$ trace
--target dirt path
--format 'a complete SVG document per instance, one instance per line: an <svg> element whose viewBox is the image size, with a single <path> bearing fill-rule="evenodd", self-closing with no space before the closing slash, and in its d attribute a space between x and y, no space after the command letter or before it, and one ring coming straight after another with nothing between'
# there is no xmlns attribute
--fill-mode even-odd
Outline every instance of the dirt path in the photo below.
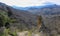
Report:
<svg viewBox="0 0 60 36"><path fill-rule="evenodd" d="M20 36L28 36L29 32L28 31L24 31L22 32L18 32L17 35ZM37 33L37 34L32 33L32 35L30 36L39 36L41 35Z"/></svg>

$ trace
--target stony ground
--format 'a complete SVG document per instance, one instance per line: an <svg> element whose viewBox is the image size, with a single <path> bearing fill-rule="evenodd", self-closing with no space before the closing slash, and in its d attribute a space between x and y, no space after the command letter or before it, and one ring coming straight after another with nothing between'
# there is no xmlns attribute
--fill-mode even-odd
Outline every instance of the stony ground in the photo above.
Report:
<svg viewBox="0 0 60 36"><path fill-rule="evenodd" d="M22 32L18 32L17 35L20 36L39 36L41 35L38 33L33 33L30 35L29 34L29 32L28 31L24 31Z"/></svg>

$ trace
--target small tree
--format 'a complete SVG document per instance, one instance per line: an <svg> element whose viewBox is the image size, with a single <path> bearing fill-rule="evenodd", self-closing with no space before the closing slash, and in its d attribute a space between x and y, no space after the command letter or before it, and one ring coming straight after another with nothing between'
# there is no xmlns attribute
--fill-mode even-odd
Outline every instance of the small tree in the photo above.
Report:
<svg viewBox="0 0 60 36"><path fill-rule="evenodd" d="M37 19L37 30L38 32L42 24L42 16L38 16Z"/></svg>
<svg viewBox="0 0 60 36"><path fill-rule="evenodd" d="M37 22L37 26L40 27L42 23L42 17L40 16L38 16Z"/></svg>
<svg viewBox="0 0 60 36"><path fill-rule="evenodd" d="M0 12L0 25L2 26L6 26L15 21L16 20L12 19L9 17L7 12L3 11L4 12Z"/></svg>
<svg viewBox="0 0 60 36"><path fill-rule="evenodd" d="M3 11L1 12L0 10L0 27L5 27L6 29L5 28L3 33L5 33L0 35L1 36L3 35L6 36L4 35L8 36L8 34L10 30L9 31L10 24L15 22L15 19L11 19L8 14L7 12Z"/></svg>
<svg viewBox="0 0 60 36"><path fill-rule="evenodd" d="M3 11L4 12L0 12L0 24L5 25L6 21L7 23L8 17L7 13Z"/></svg>

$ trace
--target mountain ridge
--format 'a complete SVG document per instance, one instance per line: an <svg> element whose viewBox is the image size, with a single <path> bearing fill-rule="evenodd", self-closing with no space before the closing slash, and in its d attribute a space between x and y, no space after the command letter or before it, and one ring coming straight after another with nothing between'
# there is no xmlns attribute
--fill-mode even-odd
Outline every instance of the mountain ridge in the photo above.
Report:
<svg viewBox="0 0 60 36"><path fill-rule="evenodd" d="M48 4L45 3L45 5L38 6L34 6L22 7L14 6L16 5L12 6L12 7L16 9L24 10L35 9L39 9L47 7L48 7L52 6L50 7L59 6L56 4L52 4L54 3Z"/></svg>

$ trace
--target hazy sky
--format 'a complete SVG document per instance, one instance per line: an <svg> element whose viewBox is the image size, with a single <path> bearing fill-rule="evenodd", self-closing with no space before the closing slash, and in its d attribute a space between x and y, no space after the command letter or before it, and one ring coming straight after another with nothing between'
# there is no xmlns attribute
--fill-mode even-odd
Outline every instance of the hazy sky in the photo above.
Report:
<svg viewBox="0 0 60 36"><path fill-rule="evenodd" d="M58 4L60 4L60 0L0 0L0 2L6 3L7 4L11 6L15 5L18 6L24 7L29 6L33 6L44 5L43 3L50 2Z"/></svg>

